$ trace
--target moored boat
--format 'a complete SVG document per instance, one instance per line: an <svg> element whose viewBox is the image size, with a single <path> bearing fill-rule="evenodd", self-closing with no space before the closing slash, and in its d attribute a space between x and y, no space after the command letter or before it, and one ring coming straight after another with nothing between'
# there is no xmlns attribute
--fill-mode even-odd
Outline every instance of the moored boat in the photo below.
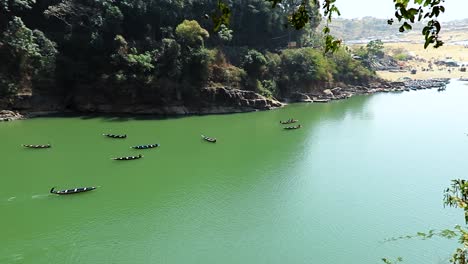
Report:
<svg viewBox="0 0 468 264"><path fill-rule="evenodd" d="M294 119L290 118L292 119L289 119L285 121L280 121L281 124L290 124L298 122L298 120Z"/></svg>
<svg viewBox="0 0 468 264"><path fill-rule="evenodd" d="M73 194L85 192L91 191L96 189L96 187L83 187L72 189L58 190L60 191L55 190L55 187L53 187L50 191L50 193L54 194L63 195Z"/></svg>
<svg viewBox="0 0 468 264"><path fill-rule="evenodd" d="M51 148L51 145L50 144L40 145L36 145L24 144L21 146L28 148L38 149Z"/></svg>
<svg viewBox="0 0 468 264"><path fill-rule="evenodd" d="M118 161L122 160L124 161L125 160L134 160L139 159L143 157L144 156L140 154L137 156L129 156L123 157L111 158L114 160L120 160Z"/></svg>
<svg viewBox="0 0 468 264"><path fill-rule="evenodd" d="M121 135L113 134L104 134L102 135L110 138L112 138L123 139L127 137L127 135L125 134Z"/></svg>
<svg viewBox="0 0 468 264"><path fill-rule="evenodd" d="M161 146L158 144L150 144L148 145L141 145L133 146L130 148L137 149L148 149L155 148Z"/></svg>
<svg viewBox="0 0 468 264"><path fill-rule="evenodd" d="M297 126L284 127L284 129L288 130L297 129L301 128L303 126L299 125L295 125Z"/></svg>
<svg viewBox="0 0 468 264"><path fill-rule="evenodd" d="M202 135L201 136L204 140L212 143L216 143L217 139L216 138L212 138Z"/></svg>

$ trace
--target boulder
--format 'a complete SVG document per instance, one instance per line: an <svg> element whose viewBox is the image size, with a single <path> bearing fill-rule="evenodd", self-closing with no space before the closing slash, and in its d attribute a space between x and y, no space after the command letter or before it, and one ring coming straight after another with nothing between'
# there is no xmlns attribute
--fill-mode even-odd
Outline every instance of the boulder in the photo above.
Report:
<svg viewBox="0 0 468 264"><path fill-rule="evenodd" d="M23 115L20 114L20 113L9 110L0 110L0 121L11 121L15 120L24 119Z"/></svg>
<svg viewBox="0 0 468 264"><path fill-rule="evenodd" d="M334 93L329 89L325 89L324 91L323 89L323 94L327 97L332 98L334 97Z"/></svg>

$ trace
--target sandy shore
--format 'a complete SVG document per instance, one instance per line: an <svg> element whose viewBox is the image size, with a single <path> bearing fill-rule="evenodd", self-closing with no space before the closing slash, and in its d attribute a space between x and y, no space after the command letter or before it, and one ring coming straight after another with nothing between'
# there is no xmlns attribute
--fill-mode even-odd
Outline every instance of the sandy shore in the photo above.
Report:
<svg viewBox="0 0 468 264"><path fill-rule="evenodd" d="M400 72L378 71L377 73L380 77L391 81L395 81L403 77L408 77L412 79L448 78L452 78L456 79L461 78L468 78L468 72L461 72L459 67L440 67L436 65L433 65L433 71L422 71L429 68L429 62L433 63L439 60L443 60L449 57L458 62L468 64L468 48L461 45L455 45L448 43L441 47L436 49L431 47L424 49L422 43L387 43L384 45L386 53L392 54L397 50L404 50L416 56L415 59L404 62L400 62L406 72ZM410 71L412 68L417 70L416 74L411 74Z"/></svg>
<svg viewBox="0 0 468 264"><path fill-rule="evenodd" d="M453 71L450 74L447 70L437 71L439 70L431 71L424 71L418 70L416 74L411 74L409 71L405 72L397 72L379 71L377 72L378 76L384 79L391 81L396 81L400 78L404 77L408 77L412 79L421 79L442 78L451 78L456 79L461 78L468 78L468 72L461 72L457 70Z"/></svg>

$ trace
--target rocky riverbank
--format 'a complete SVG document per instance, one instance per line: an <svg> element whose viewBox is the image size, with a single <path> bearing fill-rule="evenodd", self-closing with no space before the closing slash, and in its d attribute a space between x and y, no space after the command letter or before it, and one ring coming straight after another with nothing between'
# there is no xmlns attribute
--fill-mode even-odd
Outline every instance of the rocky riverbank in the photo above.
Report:
<svg viewBox="0 0 468 264"><path fill-rule="evenodd" d="M10 111L4 110L5 114L0 116L0 121L8 121L25 118L20 113L27 117L45 116L55 114L68 113L91 114L158 115L162 116L175 115L216 114L235 113L268 110L284 106L284 104L275 99L265 97L255 92L235 89L229 89L225 87L209 87L201 90L199 97L187 102L175 100L159 101L155 98L138 96L130 100L127 98L111 98L99 95L77 95L72 98L63 98L40 95L18 96L6 104L0 105L1 108L14 110Z"/></svg>
<svg viewBox="0 0 468 264"><path fill-rule="evenodd" d="M401 82L389 82L381 80L377 82L372 83L367 86L354 86L344 85L341 87L337 87L311 93L305 93L299 92L293 93L290 97L284 98L285 101L294 102L306 102L325 103L334 100L340 100L349 98L355 95L366 95L384 92L386 93L391 92L401 92L413 90L431 89L436 88L441 89L445 89L445 86L449 83L450 79L431 79L429 80L408 80Z"/></svg>
<svg viewBox="0 0 468 264"><path fill-rule="evenodd" d="M17 120L24 119L24 116L18 112L13 111L9 110L0 110L0 121L12 121Z"/></svg>
<svg viewBox="0 0 468 264"><path fill-rule="evenodd" d="M174 101L170 103L151 103L136 100L126 101L122 100L114 101L98 96L77 96L70 100L63 100L57 97L51 98L44 96L21 96L2 108L13 109L0 111L0 121L9 121L31 117L65 113L102 114L162 115L181 115L233 113L268 110L281 107L285 104L275 99L267 98L255 92L235 89L230 89L226 87L209 87L201 90L199 98L188 104L181 101ZM365 95L383 92L400 92L423 89L444 88L450 79L432 79L430 80L408 80L401 82L389 82L381 80L371 83L366 86L358 86L342 85L330 89L318 90L308 93L296 92L280 100L286 102L307 102L324 103L334 100L340 100L349 98L355 95Z"/></svg>

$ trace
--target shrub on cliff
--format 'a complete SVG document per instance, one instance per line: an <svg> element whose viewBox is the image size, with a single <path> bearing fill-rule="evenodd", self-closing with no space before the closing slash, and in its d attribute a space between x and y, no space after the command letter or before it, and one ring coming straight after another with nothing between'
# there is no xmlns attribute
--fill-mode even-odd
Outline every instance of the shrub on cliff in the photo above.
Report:
<svg viewBox="0 0 468 264"><path fill-rule="evenodd" d="M18 89L30 89L31 85L31 81L41 81L53 79L55 70L55 63L57 51L55 47L55 43L50 40L39 30L32 30L27 27L19 17L13 17L6 30L0 37L0 61L2 62L0 68L0 73L3 77L4 87L8 87L8 93Z"/></svg>
<svg viewBox="0 0 468 264"><path fill-rule="evenodd" d="M204 46L204 39L209 37L208 31L201 27L197 21L193 20L185 20L177 26L175 32L178 39L181 44L196 48Z"/></svg>
<svg viewBox="0 0 468 264"><path fill-rule="evenodd" d="M287 93L293 90L307 91L312 89L316 86L332 80L331 71L331 66L330 64L320 51L312 48L302 48L300 49L292 49L284 50L281 55L281 60L280 69L281 73L280 80L280 87L281 93Z"/></svg>
<svg viewBox="0 0 468 264"><path fill-rule="evenodd" d="M364 66L361 62L356 60L351 57L351 55L342 48L341 48L331 55L330 60L333 70L332 72L334 81L337 81L352 84L361 84L367 82L374 77L373 72Z"/></svg>

